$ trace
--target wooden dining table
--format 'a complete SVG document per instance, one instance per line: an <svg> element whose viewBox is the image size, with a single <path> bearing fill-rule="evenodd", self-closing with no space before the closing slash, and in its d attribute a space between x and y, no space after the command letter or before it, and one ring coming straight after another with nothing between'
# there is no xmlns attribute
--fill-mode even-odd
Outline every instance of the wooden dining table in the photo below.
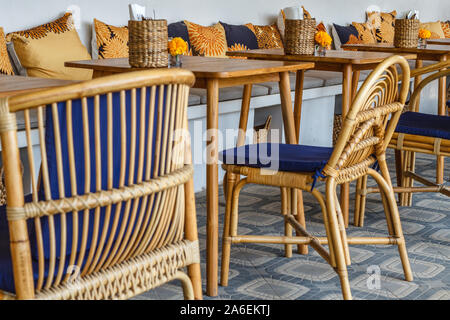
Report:
<svg viewBox="0 0 450 320"><path fill-rule="evenodd" d="M427 45L450 45L450 38L445 38L441 39L428 39L427 41Z"/></svg>
<svg viewBox="0 0 450 320"><path fill-rule="evenodd" d="M297 143L292 107L289 73L314 68L314 62L263 61L217 58L194 56L183 56L181 68L192 71L196 78L194 88L202 88L207 90L207 149L206 165L207 221L207 240L206 275L207 281L206 292L207 296L218 296L218 226L219 198L218 193L219 189L218 170L218 139L219 89L232 86L244 85L244 96L243 103L249 103L251 95L251 85L254 84L275 81L279 83L282 114L286 130L288 143ZM107 59L66 62L65 67L92 69L94 78L113 74L141 70L130 66L127 58L117 59ZM243 105L243 109L248 109L248 105Z"/></svg>
<svg viewBox="0 0 450 320"><path fill-rule="evenodd" d="M397 48L392 44L379 43L375 44L350 44L342 45L342 48L346 50L353 50L367 52L367 51L374 52L385 52L395 54L403 54L408 53L417 55L415 68L419 68L423 66L423 61L425 60L441 62L447 61L450 57L450 45L430 44L423 48L413 47L415 48ZM447 90L446 77L440 77L438 85L438 106L437 111L438 115L446 115L447 111L446 105L447 95ZM444 157L438 155L437 159L436 172L436 184L443 184L444 180ZM414 88L418 85L421 80L421 76L416 76L414 82Z"/></svg>
<svg viewBox="0 0 450 320"><path fill-rule="evenodd" d="M356 94L358 84L360 77L360 72L364 70L372 70L381 62L385 59L393 55L392 53L374 52L366 52L335 50L327 50L325 56L313 55L286 55L283 49L255 49L257 50L239 51L231 51L227 52L227 56L238 57L244 57L250 59L275 61L298 62L310 62L314 63L314 70L341 72L343 77L342 86L342 117L344 119ZM295 104L296 108L294 114L295 129L298 141L300 131L302 91L304 78L305 70L297 70ZM343 184L341 190L341 207L343 212L345 225L348 226L349 218L349 184ZM404 53L405 59L416 59L416 54L412 53Z"/></svg>
<svg viewBox="0 0 450 320"><path fill-rule="evenodd" d="M20 76L0 75L0 98L35 91L53 87L57 87L71 84L76 83L76 81L68 80L53 79L30 77Z"/></svg>

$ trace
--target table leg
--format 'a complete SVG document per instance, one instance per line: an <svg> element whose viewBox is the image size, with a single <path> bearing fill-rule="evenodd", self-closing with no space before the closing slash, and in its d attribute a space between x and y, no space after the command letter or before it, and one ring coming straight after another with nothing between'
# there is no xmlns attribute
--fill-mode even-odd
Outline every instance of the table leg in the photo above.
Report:
<svg viewBox="0 0 450 320"><path fill-rule="evenodd" d="M250 106L252 89L253 85L251 84L244 85L242 102L241 106L240 119L238 131L238 136L236 146L239 147L244 145L246 136L248 121L248 117ZM223 184L223 188L225 199L227 198L227 194L228 174L232 173L226 173L224 177Z"/></svg>
<svg viewBox="0 0 450 320"><path fill-rule="evenodd" d="M305 71L303 70L298 70L296 76L295 96L294 107L294 121L295 125L296 139L297 143L299 142L300 128L301 119L302 105L303 93L304 77Z"/></svg>
<svg viewBox="0 0 450 320"><path fill-rule="evenodd" d="M352 95L351 99L352 103L355 98L357 93L359 80L360 78L360 71L358 70L353 72L352 81Z"/></svg>
<svg viewBox="0 0 450 320"><path fill-rule="evenodd" d="M414 79L414 88L415 90L421 81L422 79L422 77L421 75L417 75ZM415 63L415 69L422 68L423 66L423 61L418 59L417 59ZM418 111L419 109L420 101L420 97L418 97L416 105L415 104L414 109Z"/></svg>
<svg viewBox="0 0 450 320"><path fill-rule="evenodd" d="M346 114L348 113L350 106L352 102L352 96L353 72L351 64L347 64L343 66L343 72L342 95L342 121L345 121ZM343 214L345 227L348 227L349 219L349 183L346 183L341 186L340 200L341 202L341 209Z"/></svg>
<svg viewBox="0 0 450 320"><path fill-rule="evenodd" d="M239 130L237 142L237 146L243 146L245 143L246 131L247 133L248 118L250 106L252 90L252 84L248 84L244 86L242 105L241 103L241 109L239 126Z"/></svg>
<svg viewBox="0 0 450 320"><path fill-rule="evenodd" d="M438 103L438 114L441 115L446 115L446 98L447 93L446 84L446 77L439 78ZM445 157L441 156L437 156L436 177L436 184L443 184L444 180L444 169ZM447 56L443 56L442 58L441 56L440 62L443 62L447 60Z"/></svg>
<svg viewBox="0 0 450 320"><path fill-rule="evenodd" d="M290 86L289 73L287 72L280 72L280 83L279 81L280 90L281 104L283 120L286 138L286 142L290 144L295 144L298 142L297 138L297 134L298 130L295 124L292 107L292 103ZM302 192L299 190L292 190L291 196L292 198L291 206L291 210L296 214L298 222L305 228L305 221L303 205L303 201ZM301 254L306 254L308 251L307 245L298 245L298 252ZM294 201L298 204L294 209L292 205ZM298 104L295 106L298 108ZM296 93L296 97L298 96Z"/></svg>
<svg viewBox="0 0 450 320"><path fill-rule="evenodd" d="M302 109L303 91L305 70L298 70L296 74L295 96L294 105L294 121L296 137L296 142L299 143L301 118ZM305 220L303 200L303 196L302 191L298 191L296 196L292 204L296 203L297 207L297 212L298 222L304 227L306 223ZM308 246L298 245L298 253L303 254L308 254ZM301 235L297 233L298 237Z"/></svg>
<svg viewBox="0 0 450 320"><path fill-rule="evenodd" d="M218 214L219 210L218 197L218 117L219 91L219 83L217 79L209 79L207 82L207 146L206 144L207 160L207 184L206 188L207 204L207 262L206 260L207 268L207 287L206 292L208 296L217 296L218 292Z"/></svg>

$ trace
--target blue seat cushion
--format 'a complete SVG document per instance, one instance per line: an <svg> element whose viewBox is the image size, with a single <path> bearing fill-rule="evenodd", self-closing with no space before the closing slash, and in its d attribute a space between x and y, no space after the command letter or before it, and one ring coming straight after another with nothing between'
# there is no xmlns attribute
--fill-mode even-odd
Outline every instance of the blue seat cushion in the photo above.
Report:
<svg viewBox="0 0 450 320"><path fill-rule="evenodd" d="M446 139L450 139L450 117L444 116L433 115L415 112L407 112L401 115L396 131L396 132L401 133L425 136Z"/></svg>
<svg viewBox="0 0 450 320"><path fill-rule="evenodd" d="M15 293L15 290L13 276L13 270L11 257L10 250L10 245L8 224L6 216L6 206L0 206L0 290L6 291L11 293ZM31 195L26 197L25 198L25 202L31 202ZM37 273L37 264L38 263L34 263L33 271ZM33 220L28 220L28 228L30 228ZM35 276L37 280L37 274Z"/></svg>
<svg viewBox="0 0 450 320"><path fill-rule="evenodd" d="M312 146L269 143L262 143L239 147L222 151L219 155L220 160L225 164L232 165L239 165L257 168L265 168L273 170L292 172L315 172L322 169L328 161L333 151L333 148Z"/></svg>

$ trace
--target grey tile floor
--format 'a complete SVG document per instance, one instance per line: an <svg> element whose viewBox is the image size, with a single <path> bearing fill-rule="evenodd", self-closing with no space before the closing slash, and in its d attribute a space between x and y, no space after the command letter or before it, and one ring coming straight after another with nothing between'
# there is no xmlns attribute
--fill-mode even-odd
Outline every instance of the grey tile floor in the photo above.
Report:
<svg viewBox="0 0 450 320"><path fill-rule="evenodd" d="M450 199L440 194L423 193L414 195L413 206L399 208L409 256L414 276L414 282L403 281L403 274L397 249L393 246L350 246L352 264L349 268L349 276L354 299L441 299L450 300ZM230 279L228 288L219 286L219 296L212 298L205 295L204 299L241 300L297 300L342 299L338 276L331 267L311 248L308 255L294 254L292 258L284 258L283 245L237 244L232 246L231 252ZM240 215L239 234L280 235L283 231L283 221L280 215L280 189L253 185L245 188L240 199ZM377 235L387 234L382 205L378 195L370 195L368 199L365 224L364 228L349 227L348 234L356 236ZM205 193L198 193L196 197L202 264L203 289L205 289L206 221ZM319 206L311 196L305 193L305 207L308 230L316 235L324 235L321 212ZM183 299L180 284L175 281L136 297L135 299ZM429 177L434 177L435 162L433 157L418 155L417 171ZM220 197L220 235L222 232L224 205L223 193ZM450 166L447 161L445 176L449 185ZM354 186L351 187L351 202L354 198ZM389 161L393 168L393 158L390 154ZM351 207L350 218L352 222L353 212ZM318 189L323 191L323 185Z"/></svg>

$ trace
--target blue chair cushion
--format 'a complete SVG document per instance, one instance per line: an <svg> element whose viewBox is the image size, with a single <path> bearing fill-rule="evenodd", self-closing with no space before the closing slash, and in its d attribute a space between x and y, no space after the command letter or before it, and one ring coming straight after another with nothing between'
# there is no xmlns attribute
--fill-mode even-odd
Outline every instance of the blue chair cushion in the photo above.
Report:
<svg viewBox="0 0 450 320"><path fill-rule="evenodd" d="M6 291L11 293L15 293L14 281L13 276L13 270L11 257L10 250L9 233L8 224L6 216L6 206L0 206L0 290ZM37 267L37 263L34 262L33 271L37 273ZM25 202L31 202L31 195L25 198ZM28 228L32 227L31 226L32 220L28 220ZM37 274L35 276L37 280Z"/></svg>
<svg viewBox="0 0 450 320"><path fill-rule="evenodd" d="M314 173L324 167L328 161L333 151L333 148L312 146L269 143L262 143L260 144L248 145L223 151L219 155L220 160L225 164L232 165L239 165L257 168L266 168L280 171L295 172L310 172Z"/></svg>
<svg viewBox="0 0 450 320"><path fill-rule="evenodd" d="M444 116L433 115L415 112L407 112L401 115L396 131L396 132L401 133L425 136L446 139L450 139L450 117Z"/></svg>

